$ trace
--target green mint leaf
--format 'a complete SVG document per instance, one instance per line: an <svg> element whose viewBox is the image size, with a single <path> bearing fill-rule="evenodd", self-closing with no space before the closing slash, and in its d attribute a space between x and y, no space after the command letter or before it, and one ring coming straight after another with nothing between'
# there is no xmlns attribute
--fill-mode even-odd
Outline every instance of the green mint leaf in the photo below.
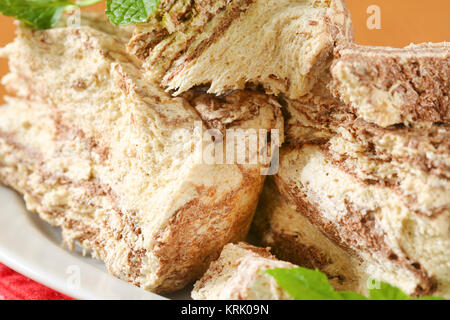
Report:
<svg viewBox="0 0 450 320"><path fill-rule="evenodd" d="M265 272L274 277L279 285L288 292L290 296L297 300L339 300L341 297L330 284L326 275L319 271L298 267L299 268L285 269L274 269L266 270Z"/></svg>
<svg viewBox="0 0 450 320"><path fill-rule="evenodd" d="M389 284L384 282L380 282L380 287L378 288L370 289L369 292L369 298L372 300L410 300L410 297L398 288L394 287Z"/></svg>
<svg viewBox="0 0 450 320"><path fill-rule="evenodd" d="M424 296L422 297L416 298L413 300L446 300L445 298L437 296Z"/></svg>
<svg viewBox="0 0 450 320"><path fill-rule="evenodd" d="M341 300L367 300L367 297L364 296L360 294L355 292L345 291L340 291L342 292L338 292L341 298Z"/></svg>
<svg viewBox="0 0 450 320"><path fill-rule="evenodd" d="M264 272L274 277L280 287L287 291L294 299L299 300L388 300L445 300L444 298L431 296L427 297L411 298L401 290L384 282L380 282L380 288L369 289L369 298L354 292L343 291L339 292L335 290L329 282L327 276L323 273L317 270L312 270L300 267L289 269L269 269Z"/></svg>
<svg viewBox="0 0 450 320"><path fill-rule="evenodd" d="M425 296L417 298L412 298L398 288L395 287L389 284L384 282L380 282L380 289L375 288L369 290L369 298L372 300L445 300L445 298L436 296Z"/></svg>
<svg viewBox="0 0 450 320"><path fill-rule="evenodd" d="M112 24L117 25L127 25L134 24L147 21L149 17L153 14L159 4L159 0L107 0L107 7L106 12Z"/></svg>
<svg viewBox="0 0 450 320"><path fill-rule="evenodd" d="M74 7L72 6L81 7L91 5L99 2L102 0L86 0L78 2L63 0L0 0L0 12L4 15L13 17L22 21L38 29L48 29L54 27L60 19L63 12L69 7Z"/></svg>
<svg viewBox="0 0 450 320"><path fill-rule="evenodd" d="M4 15L13 17L18 19L40 29L47 29L53 27L59 20L67 5L66 1L57 1L43 0L37 1L15 0L0 0L0 12Z"/></svg>

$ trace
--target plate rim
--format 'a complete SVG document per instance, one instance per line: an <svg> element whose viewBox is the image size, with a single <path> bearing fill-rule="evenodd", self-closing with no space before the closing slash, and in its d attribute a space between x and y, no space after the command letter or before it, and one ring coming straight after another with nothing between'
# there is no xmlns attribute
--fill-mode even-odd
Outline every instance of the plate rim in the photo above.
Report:
<svg viewBox="0 0 450 320"><path fill-rule="evenodd" d="M168 298L135 286L110 274L107 270L101 270L77 254L62 248L56 241L52 241L51 236L39 227L50 229L55 228L39 217L37 213L30 212L26 209L22 196L13 190L0 184L0 262L15 271L45 286L69 297L81 300L117 300L122 299L168 300ZM57 265L43 259L36 258L37 254L21 245L25 245L27 241L20 238L21 233L27 239L38 236L35 242L30 245L38 248L47 258L53 256L61 263L78 266L81 272L85 272L90 279L98 280L96 284L92 284L87 281L77 288L70 288L63 279L62 265L49 270L48 266ZM100 286L105 281L105 290L112 289L108 292L99 293L103 290ZM24 225L19 231L13 227ZM27 250L36 256L27 256ZM53 275L54 269L61 269ZM126 293L130 293L130 298L125 297ZM38 263L37 261L43 260L46 262ZM96 285L98 286L95 290L91 289ZM95 259L89 256L86 259ZM57 228L59 233L61 228ZM69 277L66 273L65 278ZM1 228L11 229L6 230Z"/></svg>

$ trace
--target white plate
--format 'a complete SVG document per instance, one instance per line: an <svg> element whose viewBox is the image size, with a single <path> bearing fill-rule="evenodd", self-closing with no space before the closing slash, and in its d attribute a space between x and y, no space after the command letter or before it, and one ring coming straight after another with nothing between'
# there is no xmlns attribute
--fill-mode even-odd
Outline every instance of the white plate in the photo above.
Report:
<svg viewBox="0 0 450 320"><path fill-rule="evenodd" d="M27 211L22 200L18 194L0 185L0 262L42 284L76 299L142 299L159 300L168 298L179 299L188 298L189 289L167 297L151 293L116 278L109 274L101 261L87 257L82 256L79 250L71 252L61 247L61 238L59 229L52 227L40 219L38 215Z"/></svg>

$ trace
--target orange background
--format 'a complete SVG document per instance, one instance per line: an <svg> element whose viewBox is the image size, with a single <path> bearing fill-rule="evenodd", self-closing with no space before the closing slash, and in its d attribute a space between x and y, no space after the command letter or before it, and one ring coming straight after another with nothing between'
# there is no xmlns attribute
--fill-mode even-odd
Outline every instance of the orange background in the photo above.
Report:
<svg viewBox="0 0 450 320"><path fill-rule="evenodd" d="M354 24L356 39L359 44L376 45L385 45L399 47L407 45L412 42L424 42L429 41L433 42L450 41L450 0L347 0ZM0 46L3 46L14 38L14 30L13 19L8 17L0 16ZM367 8L371 5L379 5L381 14L381 29L377 30L369 30L367 26L367 19L371 16L367 12ZM7 73L8 68L6 59L0 59L0 77ZM0 103L5 92L3 87L0 86ZM101 4L89 9L99 10L103 10L103 5Z"/></svg>

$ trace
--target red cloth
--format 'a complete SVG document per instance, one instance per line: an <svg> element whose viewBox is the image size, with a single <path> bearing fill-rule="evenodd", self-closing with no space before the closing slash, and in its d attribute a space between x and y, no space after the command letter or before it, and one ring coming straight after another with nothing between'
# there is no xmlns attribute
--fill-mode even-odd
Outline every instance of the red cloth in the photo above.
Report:
<svg viewBox="0 0 450 320"><path fill-rule="evenodd" d="M71 298L46 287L16 272L2 264L0 264L0 300L72 300Z"/></svg>

